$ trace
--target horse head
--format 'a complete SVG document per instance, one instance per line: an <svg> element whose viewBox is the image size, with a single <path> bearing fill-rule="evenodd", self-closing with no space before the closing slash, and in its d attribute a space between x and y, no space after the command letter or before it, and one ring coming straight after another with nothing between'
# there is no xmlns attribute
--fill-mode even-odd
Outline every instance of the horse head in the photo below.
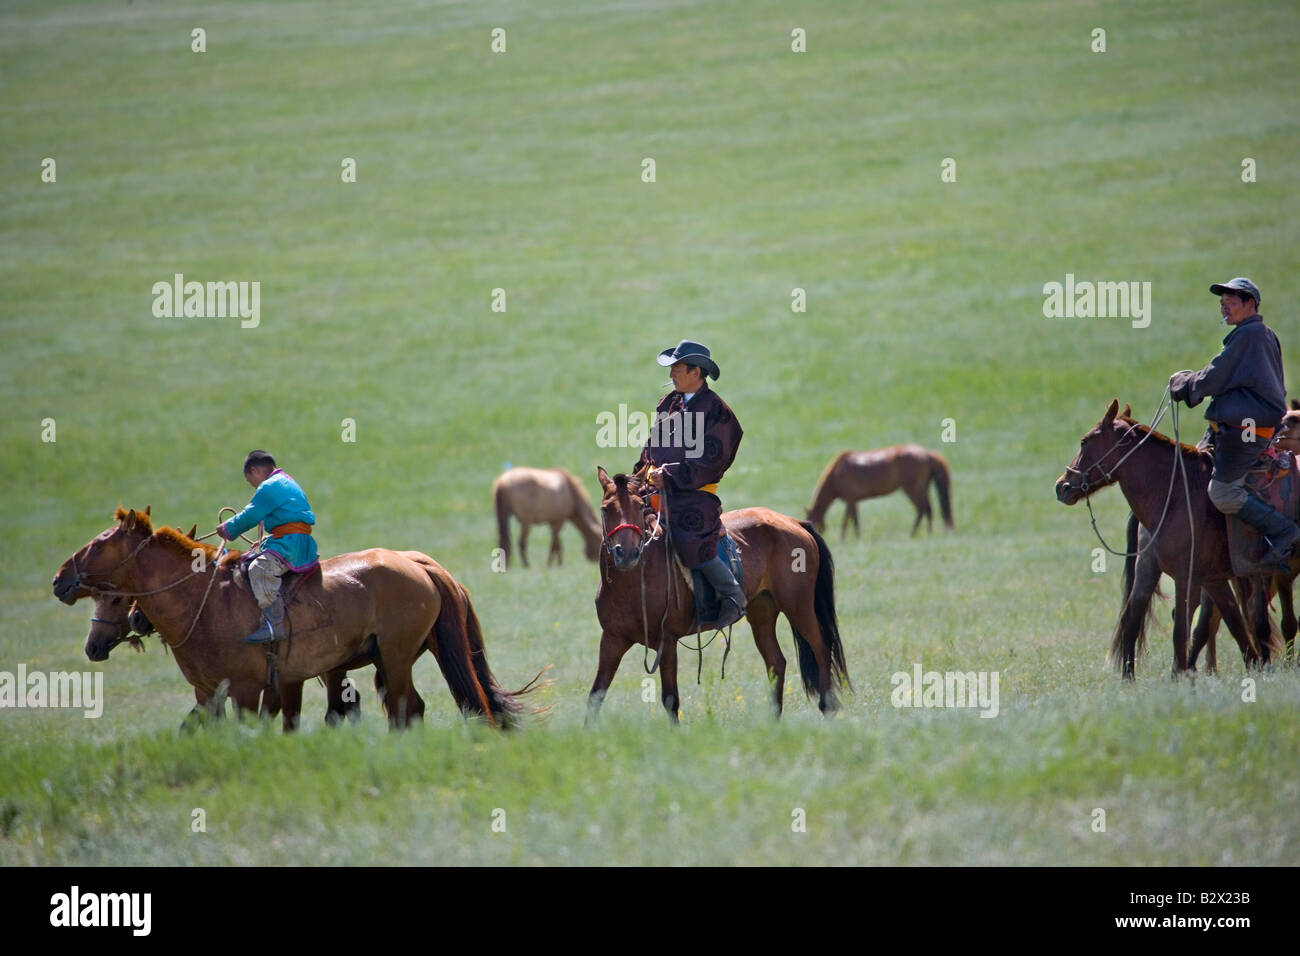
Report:
<svg viewBox="0 0 1300 956"><path fill-rule="evenodd" d="M1057 499L1065 505L1072 505L1097 490L1115 483L1114 468L1121 459L1117 453L1137 424L1131 419L1131 406L1126 405L1121 413L1117 399L1112 401L1102 419L1080 439L1080 450L1057 481L1055 487Z"/></svg>
<svg viewBox="0 0 1300 956"><path fill-rule="evenodd" d="M1276 437L1276 445L1279 450L1300 454L1300 410L1293 408L1284 415Z"/></svg>
<svg viewBox="0 0 1300 956"><path fill-rule="evenodd" d="M136 603L129 601L125 595L111 591L101 591L94 599L94 607L85 646L86 657L91 661L100 662L107 660L111 652L118 644L128 640L137 651L143 650L140 637L153 631L152 624Z"/></svg>
<svg viewBox="0 0 1300 956"><path fill-rule="evenodd" d="M116 523L104 530L65 561L53 579L53 592L58 599L69 605L84 597L91 596L105 585L121 587L116 579L153 535L149 507L142 512L118 507L116 514Z"/></svg>
<svg viewBox="0 0 1300 956"><path fill-rule="evenodd" d="M650 533L646 525L643 494L645 489L642 478L619 474L611 479L603 467L598 467L598 477L603 493L600 507L604 546L617 571L631 571L638 566Z"/></svg>

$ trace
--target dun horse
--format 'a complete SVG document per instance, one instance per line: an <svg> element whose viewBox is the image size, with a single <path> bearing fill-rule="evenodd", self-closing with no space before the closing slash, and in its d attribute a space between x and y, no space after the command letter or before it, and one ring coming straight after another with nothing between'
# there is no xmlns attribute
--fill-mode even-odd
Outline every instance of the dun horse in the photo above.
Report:
<svg viewBox="0 0 1300 956"><path fill-rule="evenodd" d="M317 603L323 617L300 629L302 610L298 603L289 605L290 641L282 643L278 661L280 679L286 688L327 672L375 664L391 726L400 727L423 714L423 702L410 680L413 662L426 648L434 655L462 712L480 714L490 725L511 726L524 709L517 696L500 689L487 666L479 623L464 588L432 559L420 553L372 549L323 561L319 581L302 585L307 599ZM115 523L66 560L53 581L54 595L69 605L82 597L111 592L137 599L194 689L198 706L206 706L223 684L238 710L255 711L269 675L265 650L241 641L256 623L259 611L248 590L237 583L230 560L216 562L217 551L169 528L153 530L148 513L118 509ZM106 660L111 644L87 641L87 655L93 660ZM207 558L196 571L191 565L198 552Z"/></svg>
<svg viewBox="0 0 1300 956"><path fill-rule="evenodd" d="M927 529L932 531L933 519L928 492L930 484L934 483L945 527L951 530L953 526L950 498L950 474L945 458L914 444L908 444L872 451L845 451L832 460L819 479L807 516L818 531L823 530L827 509L837 499L844 499L846 507L841 532L846 537L848 523L852 521L856 536L860 536L857 509L857 501L887 495L902 487L917 511L911 534L915 535L923 518L927 521Z"/></svg>
<svg viewBox="0 0 1300 956"><path fill-rule="evenodd" d="M511 552L509 520L512 515L518 519L521 525L519 548L522 563L527 568L526 544L531 525L546 524L550 526L552 535L547 564L563 564L559 533L565 522L571 521L583 535L587 559L596 561L602 537L599 524L586 494L576 477L560 469L540 469L517 467L507 471L494 482L493 495L498 525L498 546L504 553L508 565Z"/></svg>
<svg viewBox="0 0 1300 956"><path fill-rule="evenodd" d="M602 519L608 530L600 561L601 581L595 601L601 629L598 670L588 698L588 723L594 719L623 656L638 643L659 654L662 701L672 723L678 722L680 705L677 681L677 640L696 631L695 602L666 540L667 521L647 523L642 496L647 489L641 478L616 475L612 480L602 467L597 473L603 490ZM816 693L822 713L836 709L836 685L848 682L834 601L834 566L830 551L812 526L761 507L723 513L722 521L739 548L748 607L746 614L772 686L772 704L778 717L782 710L786 662L776 638L776 615L784 613L793 631L805 693Z"/></svg>
<svg viewBox="0 0 1300 956"><path fill-rule="evenodd" d="M1199 600L1202 586L1209 593L1248 663L1267 662L1271 652L1266 633L1258 645L1247 630L1229 584L1232 574L1224 517L1209 500L1207 489L1211 464L1210 457L1191 445L1179 444L1119 412L1118 401L1113 401L1099 423L1082 437L1079 452L1056 483L1057 499L1070 506L1104 487L1118 483L1136 518L1146 528L1159 529L1153 546L1160 570L1175 578L1173 674L1189 669L1188 650L1192 601ZM1131 651L1124 649L1124 677L1133 678ZM1180 465L1186 476L1186 492L1178 470Z"/></svg>

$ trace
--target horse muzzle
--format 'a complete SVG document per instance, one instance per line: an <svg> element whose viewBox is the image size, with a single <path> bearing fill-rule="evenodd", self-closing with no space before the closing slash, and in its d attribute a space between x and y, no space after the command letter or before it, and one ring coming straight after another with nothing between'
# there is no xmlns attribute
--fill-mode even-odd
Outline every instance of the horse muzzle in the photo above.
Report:
<svg viewBox="0 0 1300 956"><path fill-rule="evenodd" d="M629 571L635 569L640 561L643 549L640 545L625 549L622 545L614 545L610 550L610 555L616 570L621 571Z"/></svg>
<svg viewBox="0 0 1300 956"><path fill-rule="evenodd" d="M1083 498L1085 493L1081 488L1074 484L1063 474L1058 480L1055 486L1056 494L1058 501L1066 505L1073 505Z"/></svg>
<svg viewBox="0 0 1300 956"><path fill-rule="evenodd" d="M63 570L54 578L52 586L54 596L62 602L68 605L73 605L80 598L89 596L89 591L83 587L79 579L69 570Z"/></svg>

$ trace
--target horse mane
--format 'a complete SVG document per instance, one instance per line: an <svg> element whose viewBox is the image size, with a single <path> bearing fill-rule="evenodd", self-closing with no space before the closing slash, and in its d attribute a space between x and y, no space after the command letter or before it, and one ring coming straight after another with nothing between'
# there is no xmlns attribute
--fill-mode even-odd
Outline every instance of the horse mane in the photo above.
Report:
<svg viewBox="0 0 1300 956"><path fill-rule="evenodd" d="M1128 416L1116 415L1115 420L1135 427L1143 432L1151 435L1152 439L1171 446L1175 444L1174 439L1159 432L1153 431L1151 427ZM1179 446L1183 453L1208 460L1212 458L1210 454L1193 445L1180 441Z"/></svg>
<svg viewBox="0 0 1300 956"><path fill-rule="evenodd" d="M122 522L133 512L138 527L177 554L188 560L193 560L195 548L199 550L209 559L213 559L219 554L219 549L211 545L195 540L176 528L164 526L154 530L149 514L135 510L128 510L118 506L115 513L116 520ZM240 552L228 551L223 564L239 556Z"/></svg>

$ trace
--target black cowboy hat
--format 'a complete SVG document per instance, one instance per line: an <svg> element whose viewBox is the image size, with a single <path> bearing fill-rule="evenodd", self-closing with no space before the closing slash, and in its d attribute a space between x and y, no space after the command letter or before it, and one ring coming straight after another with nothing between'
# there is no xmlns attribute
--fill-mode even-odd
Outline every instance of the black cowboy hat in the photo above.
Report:
<svg viewBox="0 0 1300 956"><path fill-rule="evenodd" d="M690 365L702 367L707 374L716 381L720 376L719 366L711 359L709 349L698 343L688 340L683 340L674 348L665 350L659 354L657 361L662 366L670 366L680 361Z"/></svg>

